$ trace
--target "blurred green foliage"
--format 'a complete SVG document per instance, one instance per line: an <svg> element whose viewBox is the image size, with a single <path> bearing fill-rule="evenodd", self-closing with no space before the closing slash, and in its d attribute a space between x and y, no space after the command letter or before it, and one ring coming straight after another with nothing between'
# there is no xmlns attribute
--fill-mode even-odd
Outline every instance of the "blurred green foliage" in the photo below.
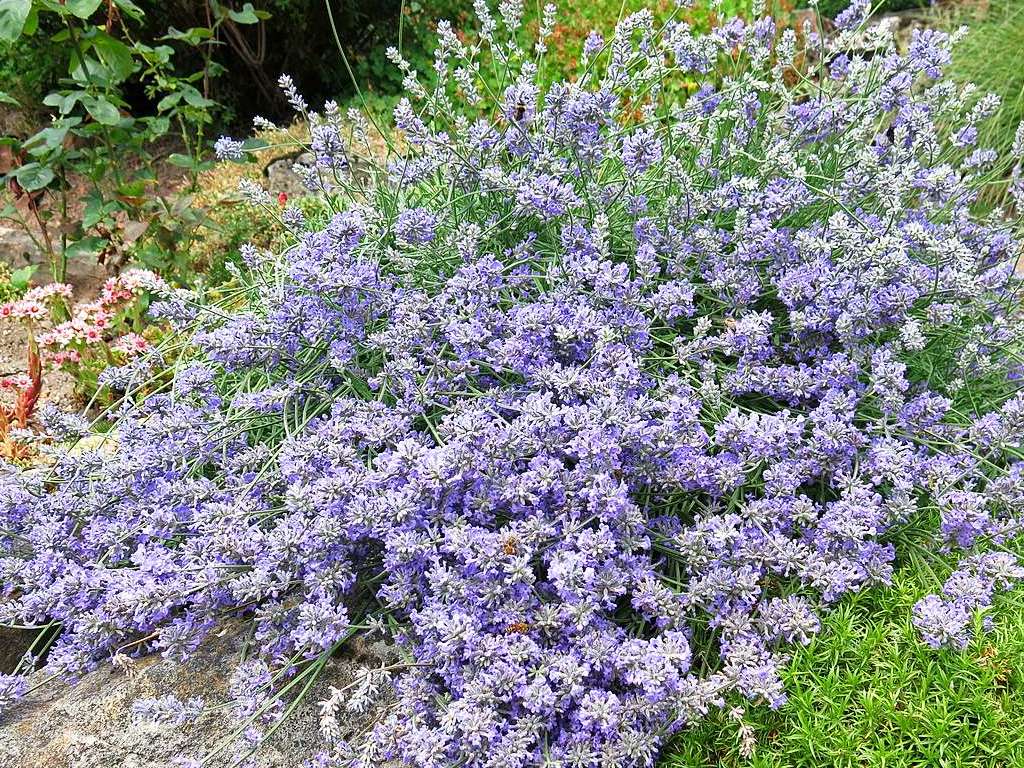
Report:
<svg viewBox="0 0 1024 768"><path fill-rule="evenodd" d="M875 13L885 13L929 8L932 4L931 0L872 0L872 8ZM851 0L819 0L818 9L822 16L833 19L850 5ZM807 0L803 0L797 6L806 8L809 4Z"/></svg>

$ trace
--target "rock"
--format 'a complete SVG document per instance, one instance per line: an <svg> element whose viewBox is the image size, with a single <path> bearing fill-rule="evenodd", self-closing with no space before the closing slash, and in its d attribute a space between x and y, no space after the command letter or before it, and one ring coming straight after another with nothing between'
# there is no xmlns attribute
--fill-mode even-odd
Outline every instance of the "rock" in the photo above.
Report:
<svg viewBox="0 0 1024 768"><path fill-rule="evenodd" d="M183 664L176 664L154 654L137 660L130 676L108 664L82 678L75 686L51 681L9 708L0 724L0 764L6 768L171 768L176 758L201 758L234 731L235 725L225 708L214 708L226 701L229 678L239 658L244 632L240 625L230 625L217 637L208 638L193 657ZM259 768L298 768L324 744L319 732L318 703L327 697L328 686L344 687L366 668L394 662L394 650L385 644L361 645L328 662L322 675L301 704L253 758ZM161 696L172 693L183 701L200 696L206 705L202 716L179 727L140 722L132 717L132 705L137 699ZM351 722L339 721L345 736L355 735L375 712ZM233 762L230 747L204 768L225 768ZM41 680L43 672L36 672L34 680Z"/></svg>
<svg viewBox="0 0 1024 768"><path fill-rule="evenodd" d="M307 151L297 155L292 155L272 161L263 169L267 180L266 184L268 192L274 197L283 192L290 198L305 196L311 194L303 182L303 169L312 168L316 162L314 156ZM353 154L349 159L350 165L345 174L355 185L366 188L370 186L375 180L374 172L376 168L374 161Z"/></svg>
<svg viewBox="0 0 1024 768"><path fill-rule="evenodd" d="M290 198L305 196L311 194L303 182L302 170L313 167L315 160L311 153L305 152L299 155L293 155L280 158L269 163L264 170L267 179L268 191L275 196L283 192Z"/></svg>
<svg viewBox="0 0 1024 768"><path fill-rule="evenodd" d="M13 270L31 264L36 265L37 269L33 278L33 284L42 284L50 282L50 264L47 255L38 249L29 236L20 229L0 225L0 259L6 262ZM97 296L103 283L108 277L107 270L93 258L73 258L68 261L65 280L75 288L76 300L89 300Z"/></svg>

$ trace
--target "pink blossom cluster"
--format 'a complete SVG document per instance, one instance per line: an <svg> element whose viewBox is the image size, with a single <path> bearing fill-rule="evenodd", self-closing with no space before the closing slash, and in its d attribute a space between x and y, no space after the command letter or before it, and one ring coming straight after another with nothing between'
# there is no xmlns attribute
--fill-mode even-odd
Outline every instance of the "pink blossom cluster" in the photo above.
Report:
<svg viewBox="0 0 1024 768"><path fill-rule="evenodd" d="M106 305L115 304L138 296L145 292L156 293L163 293L169 291L169 286L165 281L153 272L143 269L130 269L115 277L109 278L103 287L99 301Z"/></svg>
<svg viewBox="0 0 1024 768"><path fill-rule="evenodd" d="M48 306L53 299L59 299L63 301L70 301L73 297L73 287L64 283L50 283L48 285L32 288L19 300L3 304L0 308L0 318L10 318L40 321L49 315Z"/></svg>
<svg viewBox="0 0 1024 768"><path fill-rule="evenodd" d="M168 287L164 280L148 270L132 269L116 277L109 278L105 283L98 298L94 301L77 304L74 308L71 319L54 327L51 331L40 335L38 339L40 345L49 350L48 359L55 364L80 363L82 358L80 346L92 346L103 342L114 331L118 312L145 293L166 291ZM140 334L130 333L115 339L110 349L132 357L148 348L148 343Z"/></svg>
<svg viewBox="0 0 1024 768"><path fill-rule="evenodd" d="M17 373L0 379L0 389L7 390L13 390L17 392L28 390L32 387L33 383L30 377L26 374L22 373Z"/></svg>

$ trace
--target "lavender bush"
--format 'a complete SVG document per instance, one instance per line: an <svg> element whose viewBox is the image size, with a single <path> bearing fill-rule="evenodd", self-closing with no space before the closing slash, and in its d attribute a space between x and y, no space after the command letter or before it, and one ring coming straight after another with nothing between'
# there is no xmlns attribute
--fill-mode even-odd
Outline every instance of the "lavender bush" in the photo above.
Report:
<svg viewBox="0 0 1024 768"><path fill-rule="evenodd" d="M44 661L51 674L74 678L105 662L152 650L183 659L227 616L250 621L256 651L231 678L240 737L230 748L240 760L264 740L337 649L356 633L380 633L396 640L406 660L335 692L322 705L325 746L316 766L377 766L392 758L409 766L650 766L667 739L711 708L744 698L777 706L786 698L779 676L788 644L806 643L819 628L819 612L848 593L888 581L907 536L968 555L943 592L920 603L913 618L933 645L964 644L976 611L1023 572L1001 545L1018 533L1023 491L1024 398L1017 393L1021 342L1013 266L1020 251L1009 212L979 208L979 190L1020 168L1024 131L1008 160L976 145L976 126L998 107L992 99L941 80L953 40L936 32L915 32L907 57L862 28L867 2L842 15L835 39L777 31L772 19L733 20L700 38L681 22L656 28L645 11L625 18L606 40L594 32L576 78L546 86L544 56L552 9L533 48L520 46L518 4L505 2L496 17L479 1L480 33L467 43L442 22L434 81L426 83L396 54L410 96L394 111L404 148L374 184L359 186L347 173L347 146L366 130L357 115L349 130L334 105L314 115L286 80L292 101L309 119L316 166L309 179L335 210L325 228L313 231L295 209L283 211L295 244L281 255L248 251L249 270L223 307L174 294L153 311L196 331L167 391L124 405L106 440L58 456L48 471L9 474L2 490L4 622L59 627ZM346 743L336 720L344 706L376 714L368 731ZM156 699L137 708L149 718L179 721L197 705ZM705 83L683 104L663 97L664 84L685 74ZM25 693L24 676L0 681L3 704ZM846 51L867 36L873 56ZM259 189L247 190L255 203L276 209Z"/></svg>

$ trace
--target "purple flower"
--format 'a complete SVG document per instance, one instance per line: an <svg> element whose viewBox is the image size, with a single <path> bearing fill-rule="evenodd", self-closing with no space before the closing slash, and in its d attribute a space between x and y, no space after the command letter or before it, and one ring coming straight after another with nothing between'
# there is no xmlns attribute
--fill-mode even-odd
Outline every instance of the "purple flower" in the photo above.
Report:
<svg viewBox="0 0 1024 768"><path fill-rule="evenodd" d="M652 166L660 162L662 155L661 141L653 128L646 128L630 134L623 140L622 153L622 160L630 175L641 175Z"/></svg>
<svg viewBox="0 0 1024 768"><path fill-rule="evenodd" d="M912 68L925 73L929 78L937 79L942 76L943 68L953 60L949 47L949 34L932 29L915 29L912 33L909 48L908 58Z"/></svg>
<svg viewBox="0 0 1024 768"><path fill-rule="evenodd" d="M564 215L574 206L578 204L578 199L571 184L564 182L549 174L538 174L527 179L520 183L517 194L517 201L522 209L536 213L544 220L548 220Z"/></svg>
<svg viewBox="0 0 1024 768"><path fill-rule="evenodd" d="M221 136L215 143L215 152L218 160L242 160L244 157L244 142L225 136Z"/></svg>
<svg viewBox="0 0 1024 768"><path fill-rule="evenodd" d="M109 383L153 382L118 405L108 431L69 452L54 446L51 467L0 470L0 623L60 623L45 664L72 680L129 646L179 661L194 654L227 616L246 626L251 654L230 673L230 711L243 728L237 757L262 743L287 704L350 637L365 631L387 635L402 650L385 697L367 680L325 704L324 731L341 764L430 766L650 765L678 729L739 697L780 707L788 647L810 642L835 600L892 580L906 524L960 562L939 593L919 601L911 617L927 644L962 648L999 593L1024 576L1016 559L994 549L1022 533L1024 397L1013 389L1019 369L1014 261L1020 245L1004 217L977 214L992 153L975 150L971 132L939 122L935 90L918 87L949 60L945 36L916 32L910 55L832 56L832 73L799 100L775 87L797 55L797 38L766 21L732 21L704 35L677 21L660 30L649 11L626 16L605 42L592 34L585 72L548 85L517 37L518 10L505 3L500 22L480 2L482 30L505 91L464 99L480 80L478 50L442 24L430 91L396 52L408 94L393 114L404 140L374 184L322 189L318 173L343 169L351 152L336 104L311 114L290 80L281 85L310 123L325 217L284 210L286 247L275 254L248 245L223 303L180 291L150 309L178 330L173 369L108 370ZM138 705L138 717L173 724L191 715L190 703L162 697ZM341 700L373 717L369 731L345 745L333 714ZM24 677L0 678L0 705L25 692ZM682 71L701 82L688 99L667 84ZM79 434L81 422L50 417L57 433ZM974 381L985 381L986 398L972 398Z"/></svg>
<svg viewBox="0 0 1024 768"><path fill-rule="evenodd" d="M834 22L837 28L844 31L853 30L862 25L867 19L871 10L871 0L853 0L841 13L839 13L835 18Z"/></svg>
<svg viewBox="0 0 1024 768"><path fill-rule="evenodd" d="M396 219L395 229L396 235L400 241L410 245L416 245L430 243L435 239L438 222L437 216L428 209L423 207L402 210Z"/></svg>
<svg viewBox="0 0 1024 768"><path fill-rule="evenodd" d="M913 622L927 644L934 648L948 647L958 649L965 649L970 639L969 630L972 623L972 613L963 605L954 601L945 601L935 595L929 595L914 605L913 612Z"/></svg>

